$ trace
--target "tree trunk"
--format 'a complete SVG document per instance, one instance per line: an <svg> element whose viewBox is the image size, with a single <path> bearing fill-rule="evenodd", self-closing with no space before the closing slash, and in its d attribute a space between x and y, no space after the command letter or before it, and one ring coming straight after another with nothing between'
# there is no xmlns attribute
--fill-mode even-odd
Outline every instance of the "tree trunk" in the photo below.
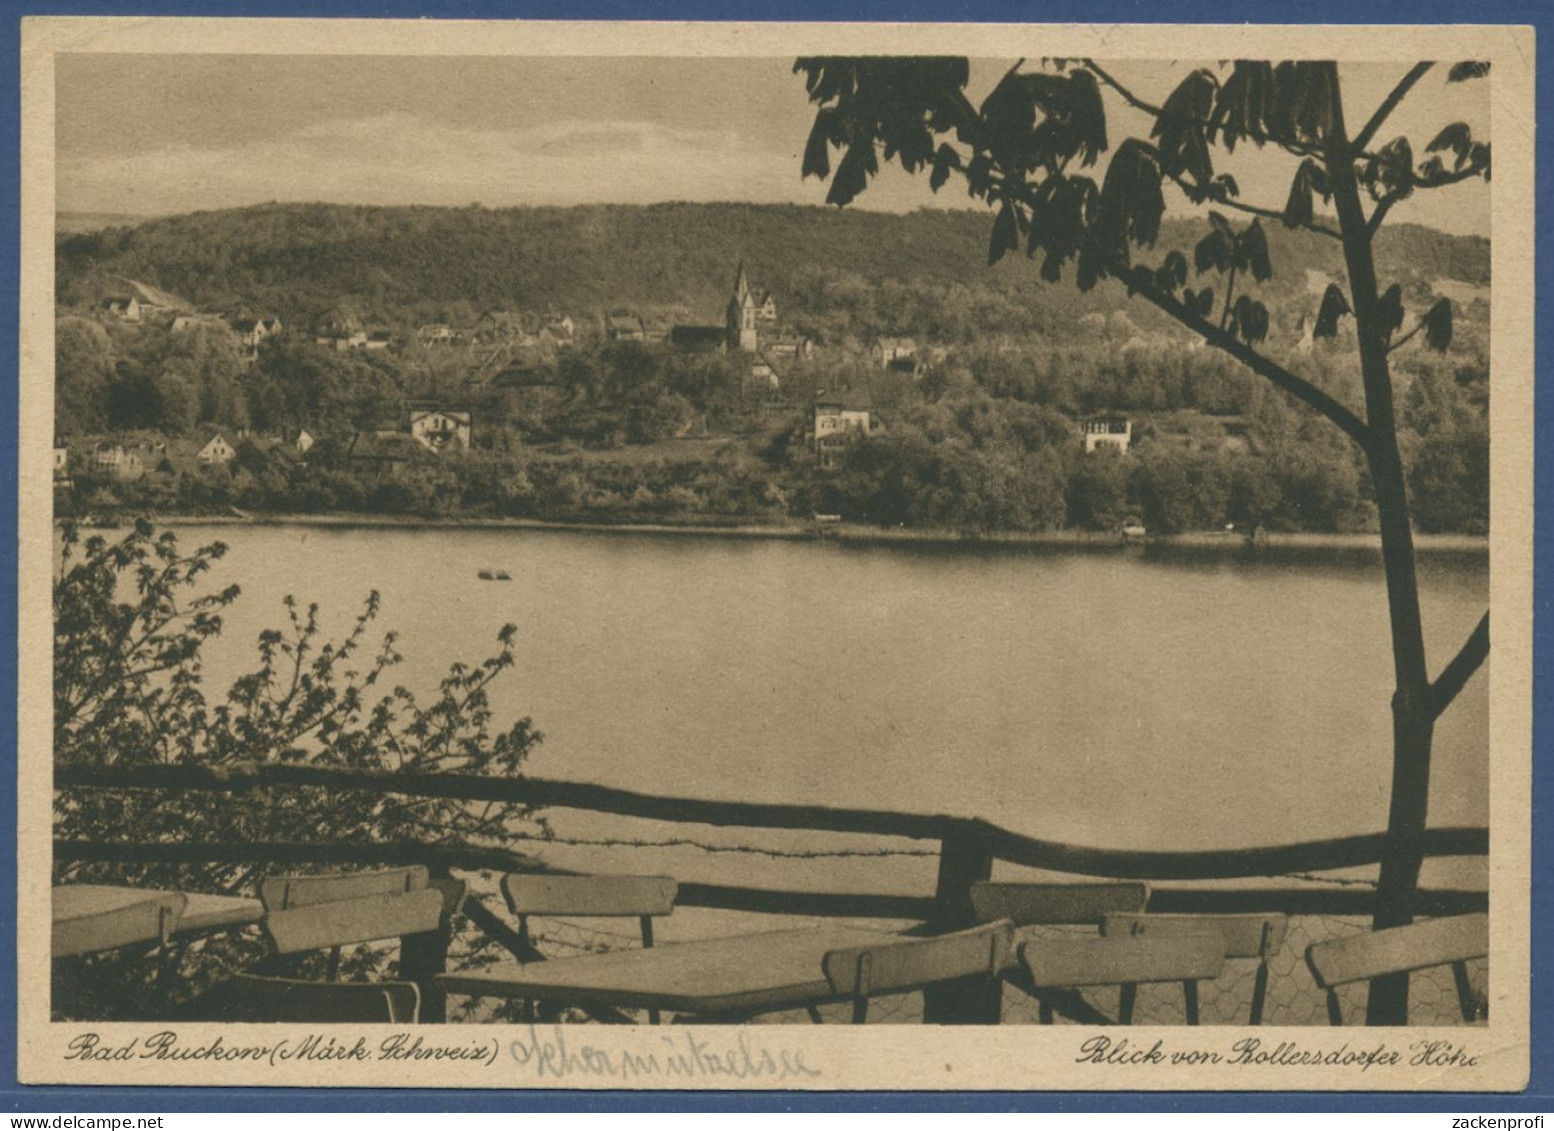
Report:
<svg viewBox="0 0 1554 1131"><path fill-rule="evenodd" d="M1382 323L1372 247L1339 108L1327 169L1342 232L1358 339L1367 412L1368 436L1366 451L1379 516L1393 650L1396 689L1393 699L1393 766L1386 851L1381 866L1374 925L1378 929L1409 924L1422 860L1423 835L1427 817L1433 719L1405 480L1398 446L1388 359L1387 331ZM1404 974L1375 980L1371 985L1367 1019L1370 1025L1406 1024L1408 1008L1408 975Z"/></svg>

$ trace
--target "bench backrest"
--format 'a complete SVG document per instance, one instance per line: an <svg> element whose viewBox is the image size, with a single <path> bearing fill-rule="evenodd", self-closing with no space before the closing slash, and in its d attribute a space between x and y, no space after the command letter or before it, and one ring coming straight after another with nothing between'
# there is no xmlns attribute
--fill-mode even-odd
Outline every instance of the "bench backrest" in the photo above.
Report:
<svg viewBox="0 0 1554 1131"><path fill-rule="evenodd" d="M275 953L283 955L438 930L444 912L445 893L437 887L415 891L377 894L359 898L307 905L269 913L264 920L264 930Z"/></svg>
<svg viewBox="0 0 1554 1131"><path fill-rule="evenodd" d="M1105 916L1102 933L1108 937L1170 938L1196 934L1217 933L1224 939L1224 955L1228 958L1266 958L1281 949L1288 928L1288 918L1283 914L1201 915L1113 914Z"/></svg>
<svg viewBox="0 0 1554 1131"><path fill-rule="evenodd" d="M305 1023L354 1023L413 1024L419 1020L420 994L416 984L404 982L317 982L239 974L233 980L227 996L227 1015L223 1020Z"/></svg>
<svg viewBox="0 0 1554 1131"><path fill-rule="evenodd" d="M1021 883L982 882L972 885L971 898L974 914L978 921L986 923L1008 918L1018 926L1062 924L1099 924L1109 912L1142 912L1148 900L1148 885L1138 882L1100 883Z"/></svg>
<svg viewBox="0 0 1554 1131"><path fill-rule="evenodd" d="M416 865L382 870L341 874L282 876L268 877L261 881L259 893L266 910L272 912L319 904L349 900L384 894L401 893L427 888L429 880L427 867Z"/></svg>
<svg viewBox="0 0 1554 1131"><path fill-rule="evenodd" d="M667 916L672 912L678 892L678 882L667 876L604 875L562 876L512 873L503 877L502 890L510 909L517 915L557 915L581 917L630 916Z"/></svg>
<svg viewBox="0 0 1554 1131"><path fill-rule="evenodd" d="M1208 979L1219 977L1224 965L1224 943L1219 933L1171 937L1054 938L1025 941L1020 947L1019 958L1029 974L1032 985L1038 988L1062 988Z"/></svg>
<svg viewBox="0 0 1554 1131"><path fill-rule="evenodd" d="M1412 971L1485 957L1488 951L1488 916L1481 913L1427 920L1412 925L1363 933L1312 945L1307 950L1307 962L1319 985L1327 989L1388 974Z"/></svg>
<svg viewBox="0 0 1554 1131"><path fill-rule="evenodd" d="M944 981L976 975L998 976L1009 962L1013 944L1014 925L1007 920L932 938L893 940L875 945L838 949L826 953L821 965L833 993L864 999L872 994L909 991Z"/></svg>
<svg viewBox="0 0 1554 1131"><path fill-rule="evenodd" d="M120 907L53 920L51 954L56 959L110 950L136 943L166 943L187 903L187 897L181 893L168 892L155 894Z"/></svg>

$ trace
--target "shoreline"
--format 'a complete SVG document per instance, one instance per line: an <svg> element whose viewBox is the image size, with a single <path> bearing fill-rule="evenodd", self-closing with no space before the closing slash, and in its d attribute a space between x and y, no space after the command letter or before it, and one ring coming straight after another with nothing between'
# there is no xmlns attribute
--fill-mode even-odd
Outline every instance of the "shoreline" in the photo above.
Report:
<svg viewBox="0 0 1554 1131"><path fill-rule="evenodd" d="M820 533L810 524L751 523L720 525L572 522L525 518L429 517L371 514L291 514L259 513L248 515L163 515L152 518L157 525L168 527L230 526L295 526L346 529L506 530L583 533L605 535L640 535L832 542L857 545L884 544L1068 548L1079 549L1170 548L1228 550L1381 550L1379 533L1342 534L1305 532L1271 533L1256 543L1240 533L1208 531L1127 539L1118 534L1088 531L998 532L971 534L945 529L893 528L846 522ZM1485 536L1453 534L1413 536L1417 553L1487 554L1491 540Z"/></svg>

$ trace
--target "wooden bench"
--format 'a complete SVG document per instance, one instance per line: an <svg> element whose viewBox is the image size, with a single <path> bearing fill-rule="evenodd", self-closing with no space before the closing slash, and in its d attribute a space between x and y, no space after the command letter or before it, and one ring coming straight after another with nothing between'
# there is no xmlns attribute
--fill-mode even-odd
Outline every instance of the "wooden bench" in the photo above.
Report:
<svg viewBox="0 0 1554 1131"><path fill-rule="evenodd" d="M1225 961L1223 938L1217 932L1169 937L1051 938L1024 941L1019 948L1019 960L1034 990L1067 989L1119 985L1118 1024L1131 1025L1139 983L1182 982L1187 1004L1187 1024L1197 1024L1196 982L1219 977ZM1042 1024L1053 1024L1053 1008L1042 998L1040 1019Z"/></svg>
<svg viewBox="0 0 1554 1131"><path fill-rule="evenodd" d="M1007 919L959 932L929 938L896 940L832 950L823 957L822 968L833 993L853 999L853 1024L865 1023L870 997L922 989L930 985L967 978L998 979L1010 960L1014 939L1014 924Z"/></svg>
<svg viewBox="0 0 1554 1131"><path fill-rule="evenodd" d="M1319 986L1326 991L1330 1024L1343 1025L1342 1009L1336 991L1338 987L1383 976L1448 965L1452 968L1463 1021L1471 1023L1477 1019L1478 1010L1467 972L1466 961L1488 957L1488 915L1478 914L1432 919L1411 925L1368 932L1309 946L1305 958Z"/></svg>
<svg viewBox="0 0 1554 1131"><path fill-rule="evenodd" d="M571 918L617 917L638 919L642 946L649 949L654 945L653 918L672 914L678 893L678 884L672 877L604 874L586 875L549 875L512 873L504 876L501 887L509 908L518 919L519 937L523 944L533 946L529 929L529 916L555 916ZM524 1001L523 1012L526 1020L533 1020L533 1001ZM649 1023L659 1024L660 1010L649 1009Z"/></svg>
<svg viewBox="0 0 1554 1131"><path fill-rule="evenodd" d="M1268 959L1282 948L1288 927L1288 917L1282 914L1196 915L1113 914L1105 916L1102 934L1107 937L1171 938L1208 933L1216 933L1223 939L1225 959L1253 959L1257 961L1249 1019L1251 1025L1261 1025L1265 1007L1269 972ZM1196 982L1184 983L1189 1024L1197 1024L1198 1007Z"/></svg>

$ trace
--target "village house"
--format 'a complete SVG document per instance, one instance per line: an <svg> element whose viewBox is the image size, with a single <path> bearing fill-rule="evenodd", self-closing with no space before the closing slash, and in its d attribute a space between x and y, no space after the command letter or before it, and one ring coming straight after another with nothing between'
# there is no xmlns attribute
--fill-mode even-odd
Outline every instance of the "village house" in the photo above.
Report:
<svg viewBox="0 0 1554 1131"><path fill-rule="evenodd" d="M53 450L53 481L56 486L67 487L71 486L69 463L70 450L67 444L60 440L56 440Z"/></svg>
<svg viewBox="0 0 1554 1131"><path fill-rule="evenodd" d="M613 341L630 341L643 342L646 337L645 325L640 317L625 310L617 310L606 313L605 320L606 336Z"/></svg>
<svg viewBox="0 0 1554 1131"><path fill-rule="evenodd" d="M478 341L485 343L514 340L526 336L522 316L518 312L503 310L487 310L480 315L473 330Z"/></svg>
<svg viewBox="0 0 1554 1131"><path fill-rule="evenodd" d="M360 330L333 329L315 336L315 344L341 352L365 348L368 340L366 333Z"/></svg>
<svg viewBox="0 0 1554 1131"><path fill-rule="evenodd" d="M1099 414L1086 418L1082 423L1085 453L1090 453L1103 446L1113 448L1121 453L1127 452L1131 441L1131 419L1118 414Z"/></svg>
<svg viewBox="0 0 1554 1131"><path fill-rule="evenodd" d="M128 322L140 322L142 318L142 312L139 302L133 296L107 299L102 303L102 309L107 316Z"/></svg>
<svg viewBox="0 0 1554 1131"><path fill-rule="evenodd" d="M147 451L144 445L113 440L104 440L94 445L90 459L90 470L99 477L111 477L121 482L137 481L145 475L147 460Z"/></svg>
<svg viewBox="0 0 1554 1131"><path fill-rule="evenodd" d="M280 334L282 329L281 321L277 318L245 318L234 318L230 324L232 331L237 335L240 342L249 352L251 356L256 357L260 346L263 342Z"/></svg>
<svg viewBox="0 0 1554 1131"><path fill-rule="evenodd" d="M125 321L148 322L164 319L171 320L172 316L193 311L191 304L163 290L135 280L117 277L115 291L104 304L105 310L111 315Z"/></svg>
<svg viewBox="0 0 1554 1131"><path fill-rule="evenodd" d="M575 343L576 325L569 316L557 320L548 322L542 327L536 336L537 343L543 349L553 350L569 347Z"/></svg>
<svg viewBox="0 0 1554 1131"><path fill-rule="evenodd" d="M859 438L870 435L873 430L870 409L849 399L831 397L821 394L814 403L811 442L821 468L833 468L844 450Z"/></svg>
<svg viewBox="0 0 1554 1131"><path fill-rule="evenodd" d="M421 325L417 329L416 336L418 343L424 346L441 345L449 345L454 341L455 335L452 327L445 323L429 323Z"/></svg>
<svg viewBox="0 0 1554 1131"><path fill-rule="evenodd" d="M174 316L168 328L173 334L181 334L190 332L199 327L227 329L227 325L218 317L213 315L194 313L182 313Z"/></svg>
<svg viewBox="0 0 1554 1131"><path fill-rule="evenodd" d="M761 340L760 347L762 352L771 358L790 361L796 361L809 358L813 351L813 344L808 338L795 334L785 334L766 337Z"/></svg>
<svg viewBox="0 0 1554 1131"><path fill-rule="evenodd" d="M744 390L747 395L769 396L778 392L781 387L781 379L771 362L763 354L757 354L752 360L744 379Z"/></svg>
<svg viewBox="0 0 1554 1131"><path fill-rule="evenodd" d="M881 337L876 339L870 349L871 356L882 368L886 368L898 360L915 358L918 346L912 337Z"/></svg>
<svg viewBox="0 0 1554 1131"><path fill-rule="evenodd" d="M197 451L196 456L199 463L206 466L226 466L236 454L236 448L220 433L216 433Z"/></svg>
<svg viewBox="0 0 1554 1131"><path fill-rule="evenodd" d="M472 431L471 413L467 410L445 409L430 405L411 405L409 417L409 435L427 450L439 453L451 449L467 450L471 445Z"/></svg>

